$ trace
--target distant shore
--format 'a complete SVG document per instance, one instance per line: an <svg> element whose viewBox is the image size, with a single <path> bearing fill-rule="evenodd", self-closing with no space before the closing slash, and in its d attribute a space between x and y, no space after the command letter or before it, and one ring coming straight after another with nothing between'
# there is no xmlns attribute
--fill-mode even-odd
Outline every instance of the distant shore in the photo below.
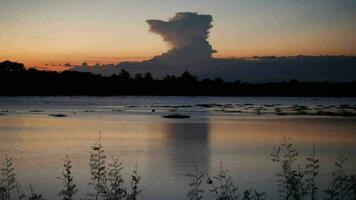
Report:
<svg viewBox="0 0 356 200"><path fill-rule="evenodd" d="M161 79L155 79L152 74L148 72L144 74L139 73L132 75L128 72L122 69L120 73L109 76L105 76L82 72L66 71L61 72L45 71L41 71L34 69L25 69L23 64L7 61L0 63L0 84L3 86L0 91L0 96L21 96L25 95L32 96L83 96L87 95L96 96L112 96L133 95L156 96L274 96L297 97L356 97L356 81L350 82L304 82L293 79L287 82L253 83L243 82L239 80L232 82L227 82L218 77L214 79L205 79L201 80L196 76L186 71L180 76L167 75Z"/></svg>

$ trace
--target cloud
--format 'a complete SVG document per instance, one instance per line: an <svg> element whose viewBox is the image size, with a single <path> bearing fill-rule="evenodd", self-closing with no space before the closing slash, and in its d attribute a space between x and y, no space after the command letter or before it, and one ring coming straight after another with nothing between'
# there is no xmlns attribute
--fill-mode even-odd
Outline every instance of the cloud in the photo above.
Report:
<svg viewBox="0 0 356 200"><path fill-rule="evenodd" d="M192 62L210 59L212 59L212 53L216 52L208 42L209 31L212 27L212 19L213 19L211 15L204 15L196 13L190 12L181 12L178 13L167 21L164 21L152 19L146 21L148 24L151 32L156 33L162 36L163 40L169 43L171 47L169 51L153 58L154 60L172 62L170 63Z"/></svg>
<svg viewBox="0 0 356 200"><path fill-rule="evenodd" d="M133 74L151 72L156 78L161 78L168 74L171 75L180 75L186 70L190 71L202 79L220 77L228 81L232 81L239 80L251 82L266 82L287 81L293 78L304 81L331 81L335 82L356 81L356 56L301 56L279 57L272 56L260 57L255 57L244 59L216 59L212 57L212 53L216 52L208 42L209 31L212 27L212 16L188 12L180 12L167 21L157 20L152 19L147 21L150 31L162 36L163 40L169 43L171 47L169 51L142 62L122 62L118 64L99 65L93 66L83 65L72 68L72 70L92 73L106 75L118 74L123 69Z"/></svg>
<svg viewBox="0 0 356 200"><path fill-rule="evenodd" d="M66 63L62 65L65 67L69 67L73 66L69 63Z"/></svg>

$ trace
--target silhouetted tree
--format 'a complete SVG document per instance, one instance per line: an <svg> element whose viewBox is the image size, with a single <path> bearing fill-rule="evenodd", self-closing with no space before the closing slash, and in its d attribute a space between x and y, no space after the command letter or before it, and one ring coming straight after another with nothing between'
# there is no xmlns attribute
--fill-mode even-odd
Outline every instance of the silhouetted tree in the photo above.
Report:
<svg viewBox="0 0 356 200"><path fill-rule="evenodd" d="M6 60L8 61L1 62L0 65L0 72L24 72L25 70L25 68L23 64L21 63L13 62Z"/></svg>
<svg viewBox="0 0 356 200"><path fill-rule="evenodd" d="M356 82L341 83L319 82L301 82L297 80L292 80L289 82L265 83L247 83L238 81L232 82L225 82L220 78L210 79L206 79L199 81L197 77L186 71L179 77L172 75L167 75L162 79L154 79L151 73L147 72L142 78L142 74L136 74L133 79L131 75L127 70L122 69L120 73L108 77L87 72L63 71L64 72L44 71L33 69L25 70L23 64L7 61L0 63L0 95L182 95L237 96L355 96ZM90 68L86 62L81 65L85 67L88 72Z"/></svg>
<svg viewBox="0 0 356 200"><path fill-rule="evenodd" d="M136 82L137 81L142 81L143 79L143 77L141 73L137 73L134 78Z"/></svg>
<svg viewBox="0 0 356 200"><path fill-rule="evenodd" d="M224 82L220 77L216 77L214 80L215 83L219 84L223 84Z"/></svg>
<svg viewBox="0 0 356 200"><path fill-rule="evenodd" d="M180 80L184 82L191 83L193 83L197 81L199 79L195 76L194 76L187 71L186 71L180 76Z"/></svg>
<svg viewBox="0 0 356 200"><path fill-rule="evenodd" d="M123 80L128 81L126 80L131 80L131 74L125 70L123 69L122 69L118 76L119 76L121 80Z"/></svg>
<svg viewBox="0 0 356 200"><path fill-rule="evenodd" d="M153 80L152 74L149 72L147 72L144 76L145 81L152 82Z"/></svg>

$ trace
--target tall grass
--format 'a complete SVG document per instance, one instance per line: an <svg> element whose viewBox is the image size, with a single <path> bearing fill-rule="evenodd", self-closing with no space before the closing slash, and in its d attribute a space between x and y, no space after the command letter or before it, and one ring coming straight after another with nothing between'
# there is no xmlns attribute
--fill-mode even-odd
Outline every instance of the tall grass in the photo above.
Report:
<svg viewBox="0 0 356 200"><path fill-rule="evenodd" d="M205 177L206 179L206 185L209 187L208 192L217 200L236 200L240 199L245 200L260 200L264 199L265 194L258 192L255 188L245 190L242 194L239 193L238 188L235 184L232 178L228 173L228 170L224 168L222 162L220 164L220 169L217 174L211 177L207 175L206 177L196 169L195 174L188 174L187 176L193 178L189 185L190 189L188 192L187 196L189 200L198 200L202 199L204 194L204 190L202 189L203 185L202 184Z"/></svg>
<svg viewBox="0 0 356 200"><path fill-rule="evenodd" d="M137 165L135 167L130 178L129 187L126 187L125 182L122 176L122 172L123 168L122 164L117 157L113 157L111 164L106 164L106 156L104 147L101 143L101 135L99 134L98 141L91 146L90 156L89 163L88 161L91 176L88 184L93 187L93 192L88 193L85 197L80 199L91 200L91 199L100 200L137 200L142 192L139 186L142 177L138 174ZM27 196L21 192L20 187L16 180L15 170L13 166L13 158L6 155L1 169L0 190L0 200L12 200L16 199L21 200L45 200L42 194L36 192L31 185L29 186L30 190ZM63 188L59 190L58 195L62 200L70 200L79 199L74 197L78 191L72 172L72 163L68 155L64 160L62 175L58 177L58 180L62 182Z"/></svg>
<svg viewBox="0 0 356 200"><path fill-rule="evenodd" d="M201 187L203 180L204 175L198 171L198 169L196 166L195 173L191 174L187 174L187 176L192 178L191 182L189 184L190 188L187 194L188 199L191 200L200 200L204 197L202 195L204 192L205 191L201 189Z"/></svg>
<svg viewBox="0 0 356 200"><path fill-rule="evenodd" d="M78 190L76 186L76 184L74 184L74 177L72 176L71 167L72 169L71 161L67 155L64 161L64 170L62 173L62 177L58 177L58 179L62 181L64 188L60 191L58 195L61 196L63 200L72 200L73 198L73 197Z"/></svg>
<svg viewBox="0 0 356 200"><path fill-rule="evenodd" d="M2 177L1 180L1 184L0 197L3 199L10 200L11 193L13 192L16 187L16 182L14 168L12 162L13 162L13 158L8 156L9 155L5 155L5 161L1 170Z"/></svg>
<svg viewBox="0 0 356 200"><path fill-rule="evenodd" d="M107 157L105 153L104 147L101 143L101 134L99 134L98 140L91 148L89 163L90 170L91 176L89 184L94 187L94 193L88 193L86 199L105 200L137 200L139 195L141 194L141 190L139 188L141 178L142 177L138 175L137 166L136 164L131 176L130 189L129 189L123 184L125 183L121 172L123 168L121 163L117 157L113 157L112 162L107 165L106 160Z"/></svg>
<svg viewBox="0 0 356 200"><path fill-rule="evenodd" d="M315 146L313 146L313 150L311 154L306 157L306 164L304 169L296 164L299 155L297 151L289 140L285 139L281 144L274 148L274 151L271 153L272 161L278 163L281 168L281 172L277 173L279 190L278 190L281 199L292 200L303 200L308 199L313 200L318 199L318 187L316 183L316 180L319 174L319 160L316 156ZM332 180L329 186L324 191L327 200L352 200L356 199L355 187L355 175L346 173L344 168L347 158L342 155L339 155L336 160L334 166L335 168L331 175L332 176Z"/></svg>
<svg viewBox="0 0 356 200"><path fill-rule="evenodd" d="M311 200L316 200L317 198L317 194L318 188L316 183L316 179L319 174L318 170L319 170L320 165L319 164L319 160L320 159L316 158L316 152L315 145L313 145L313 149L312 151L306 159L305 174L305 179L306 189L307 195L309 195Z"/></svg>
<svg viewBox="0 0 356 200"><path fill-rule="evenodd" d="M127 194L127 192L125 188L124 187L124 178L123 180L121 171L123 170L122 163L118 161L120 160L117 158L113 158L113 162L109 165L107 176L105 184L106 192L106 196L108 196L110 200L111 199L115 200L124 199L124 198Z"/></svg>
<svg viewBox="0 0 356 200"><path fill-rule="evenodd" d="M28 200L45 200L42 195L43 194L37 193L36 193L34 189L33 189L31 185L30 186L30 197L29 195Z"/></svg>
<svg viewBox="0 0 356 200"><path fill-rule="evenodd" d="M216 175L207 182L212 188L213 189L209 190L215 194L217 199L222 200L234 200L239 198L238 192L238 188L234 183L231 176L228 175L228 170L224 169L223 165L224 164L220 163L220 169ZM216 184L213 183L217 182L216 183Z"/></svg>
<svg viewBox="0 0 356 200"><path fill-rule="evenodd" d="M271 153L272 161L279 164L281 168L280 172L275 175L278 177L278 187L279 187L278 191L280 194L280 198L289 200L290 199L304 199L307 194L307 188L305 182L305 173L300 167L295 164L298 157L298 152L290 142L286 139L279 145L280 146L275 147L273 152Z"/></svg>
<svg viewBox="0 0 356 200"><path fill-rule="evenodd" d="M101 143L101 134L99 134L98 142L97 142L91 147L89 163L90 171L91 176L89 184L90 185L94 187L94 193L88 193L88 199L93 199L98 200L102 194L103 198L107 196L105 185L107 178L106 157L103 145Z"/></svg>
<svg viewBox="0 0 356 200"><path fill-rule="evenodd" d="M299 164L300 155L289 139L284 139L280 144L276 146L271 154L272 162L276 163L280 169L276 174L279 198L283 200L314 200L318 199L335 200L356 200L356 174L348 174L345 170L345 165L348 159L344 155L339 155L334 164L334 171L330 174L332 180L327 188L321 189L317 181L319 174L320 165L315 146L310 154L305 158L303 166ZM130 180L126 182L122 176L123 165L115 155L108 163L104 147L101 142L101 135L99 134L98 141L91 146L89 163L90 174L89 185L93 189L83 198L76 197L78 190L72 172L72 163L68 155L64 158L63 170L58 179L62 183L63 187L59 189L58 195L61 199L66 200L82 199L89 200L135 200L142 199L142 190L140 187L141 177L138 173L137 166L133 169ZM188 184L190 188L187 193L187 200L200 200L208 198L212 198L218 200L261 200L266 198L266 194L254 188L246 189L241 191L229 174L228 170L224 168L222 163L220 163L220 168L214 176L205 175L196 168L194 172L186 175L192 180ZM16 175L12 156L5 155L1 166L0 181L0 200L45 200L42 194L36 192L30 184L29 188L29 193L26 195L22 193L21 188L16 179Z"/></svg>

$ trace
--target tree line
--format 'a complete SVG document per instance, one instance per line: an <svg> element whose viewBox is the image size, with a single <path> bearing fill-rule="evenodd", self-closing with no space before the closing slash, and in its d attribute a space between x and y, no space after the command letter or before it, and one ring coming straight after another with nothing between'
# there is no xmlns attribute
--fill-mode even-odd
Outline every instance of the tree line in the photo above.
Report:
<svg viewBox="0 0 356 200"><path fill-rule="evenodd" d="M23 64L9 61L0 62L0 82L1 86L0 95L92 95L99 96L122 95L170 95L199 96L345 96L356 97L356 81L339 83L331 82L304 82L293 79L287 82L250 83L237 80L233 82L227 82L218 77L214 79L200 79L196 76L186 71L179 76L167 75L160 79L154 78L152 74L149 72L143 74L139 73L133 75L124 69L118 74L114 74L110 76L105 76L84 72L78 72L67 70L62 72L48 71L43 71L32 68L26 69Z"/></svg>

